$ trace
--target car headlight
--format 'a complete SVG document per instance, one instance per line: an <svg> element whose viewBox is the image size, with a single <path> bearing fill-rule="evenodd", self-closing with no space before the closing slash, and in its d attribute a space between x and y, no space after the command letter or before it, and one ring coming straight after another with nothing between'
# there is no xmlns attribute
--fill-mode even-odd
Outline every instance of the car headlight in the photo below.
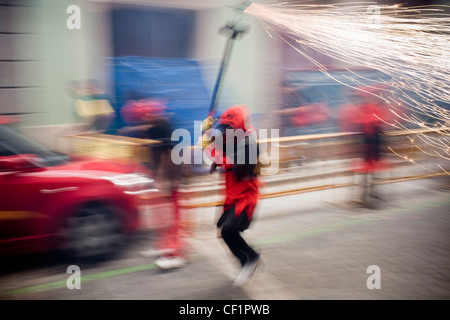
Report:
<svg viewBox="0 0 450 320"><path fill-rule="evenodd" d="M104 176L103 179L110 181L115 185L123 189L125 193L129 194L138 195L155 192L158 192L159 190L156 186L154 180L142 174L131 173L129 174L123 174L108 176Z"/></svg>

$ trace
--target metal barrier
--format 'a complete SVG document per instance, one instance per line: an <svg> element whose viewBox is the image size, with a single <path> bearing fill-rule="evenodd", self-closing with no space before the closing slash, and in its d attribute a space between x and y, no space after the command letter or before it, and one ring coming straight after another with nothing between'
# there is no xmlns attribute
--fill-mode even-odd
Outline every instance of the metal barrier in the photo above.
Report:
<svg viewBox="0 0 450 320"><path fill-rule="evenodd" d="M364 174L354 169L355 162L362 161L362 149L361 132L345 132L339 133L307 135L260 140L259 142L277 144L279 148L279 157L271 161L278 161L278 171L274 175L281 179L272 179L263 175L261 179L266 183L266 191L261 192L260 199L266 199L322 190L353 187L364 187ZM449 176L450 162L448 158L432 157L434 145L427 144L425 140L416 138L420 135L424 135L435 140L447 138L442 133L449 133L447 128L438 129L393 131L385 133L383 137L385 141L383 156L387 166L384 170L378 173L377 179L370 181L371 185L378 185L409 181L420 179ZM190 209L219 206L223 204L222 200L206 201L188 201L195 199L203 199L220 198L219 188L213 186L218 182L213 180L210 189L203 187L199 191L195 191L195 183L187 185L184 191L186 201L183 207ZM275 188L275 185L290 184L285 188ZM267 191L273 186L272 191Z"/></svg>
<svg viewBox="0 0 450 320"><path fill-rule="evenodd" d="M69 153L86 156L89 156L101 159L108 159L126 163L145 162L151 162L152 156L151 151L151 146L158 143L160 141L155 140L135 138L123 136L105 134L91 133L93 134L86 133L82 134L65 135L61 137L70 140Z"/></svg>
<svg viewBox="0 0 450 320"><path fill-rule="evenodd" d="M278 171L261 177L265 185L260 195L260 199L267 199L319 191L337 189L358 188L357 195L362 194L360 191L367 187L365 178L361 174L353 169L354 162L361 158L361 133L353 132L308 135L261 140L260 143L269 143L279 148L279 157L270 161L277 161ZM388 170L381 172L376 180L369 181L372 186L436 177L450 176L450 160L441 157L433 156L433 147L421 135L433 141L446 138L442 133L448 134L448 128L437 130L409 130L388 132L384 135L386 147L383 155L389 166ZM181 222L183 233L196 237L202 234L200 227L205 226L205 230L211 230L211 211L202 219L202 214L198 214L202 208L223 206L223 184L217 175L198 174L185 177L185 181L179 190L181 195L180 207L184 212L184 217ZM112 159L128 163L137 162L151 162L151 146L159 142L158 141L103 134L65 135L72 141L70 152L105 159ZM157 195L150 197L141 196L144 203L155 203Z"/></svg>
<svg viewBox="0 0 450 320"><path fill-rule="evenodd" d="M265 185L274 186L290 183L290 187L261 193L261 198L272 198L308 192L355 186L361 185L353 178L360 174L352 169L354 162L361 159L361 133L355 132L340 132L338 133L306 135L259 140L258 143L269 143L279 148L279 158L270 160L278 162L278 171L272 175L280 178L274 179L266 178ZM450 161L446 158L433 155L435 146L427 143L426 139L436 142L440 139L445 139L449 132L449 128L439 128L439 129L391 131L384 134L385 148L383 155L389 166L373 184L378 185L420 179L446 176L450 170ZM128 162L151 162L151 146L159 141L104 134L84 134L65 136L73 141L71 149L72 153L91 156L104 159L112 159ZM214 198L220 198L220 189L217 185L217 181L206 176L194 175L187 178L182 191L184 202L181 207L189 209L218 206L222 204L222 200L206 201L189 201L193 199ZM206 187L198 188L197 180L209 180L210 182ZM336 181L329 181L331 177Z"/></svg>

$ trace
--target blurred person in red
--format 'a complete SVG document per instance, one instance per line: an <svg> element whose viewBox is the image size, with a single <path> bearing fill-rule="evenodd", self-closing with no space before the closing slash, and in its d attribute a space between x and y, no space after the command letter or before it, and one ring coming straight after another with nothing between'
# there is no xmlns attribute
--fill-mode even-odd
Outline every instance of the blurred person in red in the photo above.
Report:
<svg viewBox="0 0 450 320"><path fill-rule="evenodd" d="M360 87L354 94L353 100L351 105L345 106L341 109L341 116L342 128L346 131L360 132L362 135L361 161L355 161L352 170L355 172L362 173L364 177L363 184L362 201L363 205L370 207L374 206L372 199L380 197L375 193L373 181L377 172L388 169L383 154L385 143L383 136L386 124L391 121L392 115L389 111L387 106L382 103L382 99L377 95L378 91L384 89L381 87L374 86L372 87Z"/></svg>
<svg viewBox="0 0 450 320"><path fill-rule="evenodd" d="M182 177L182 165L178 165L174 164L171 158L171 154L174 144L171 140L172 129L166 114L164 112L166 109L164 105L156 101L147 101L139 99L139 100L127 103L122 112L124 119L133 124L122 129L120 132L147 139L157 140L158 143L150 145L149 149L152 156L152 164L151 168L154 174L154 178L162 196L162 210L157 211L160 216L156 218L162 223L158 229L158 236L156 241L156 245L160 258L156 260L156 265L163 269L167 269L181 267L187 263L186 256L185 244L182 238L180 229L181 219L181 211L179 203L179 194L178 190L180 181ZM141 253L145 256L150 256L154 255L154 249Z"/></svg>
<svg viewBox="0 0 450 320"><path fill-rule="evenodd" d="M279 87L281 99L281 107L275 111L279 117L279 123L281 132L281 136L291 136L295 135L295 130L291 121L292 111L293 110L301 106L301 100L295 88L286 81L282 81Z"/></svg>
<svg viewBox="0 0 450 320"><path fill-rule="evenodd" d="M237 287L251 280L256 271L261 257L243 238L240 233L248 229L253 218L259 195L259 184L256 171L257 167L256 162L258 154L258 149L256 141L256 131L251 127L249 122L250 118L249 113L245 105L237 105L228 109L221 115L215 128L219 133L222 139L215 138L206 148L214 148L210 153L214 161L211 166L211 173L218 167L223 169L225 173L225 199L223 207L223 212L217 222L217 227L221 229L222 238L232 253L238 260L242 268L234 282ZM238 158L242 155L246 156L242 161ZM243 134L239 134L240 129Z"/></svg>
<svg viewBox="0 0 450 320"><path fill-rule="evenodd" d="M324 126L327 122L331 120L332 116L331 110L326 102L314 102L316 103L305 104L295 107L285 109L277 111L278 114L283 117L286 117L289 121L290 130L284 136L290 135L291 136L295 136L310 132L314 128L317 130L320 126Z"/></svg>
<svg viewBox="0 0 450 320"><path fill-rule="evenodd" d="M137 138L159 140L160 144L155 144L150 147L150 153L152 157L150 166L157 176L163 168L159 164L165 160L165 151L167 146L171 145L171 135L172 131L167 111L167 107L164 101L145 97L137 92L133 91L129 93L129 99L122 108L120 112L124 120L128 125L118 130L118 133Z"/></svg>

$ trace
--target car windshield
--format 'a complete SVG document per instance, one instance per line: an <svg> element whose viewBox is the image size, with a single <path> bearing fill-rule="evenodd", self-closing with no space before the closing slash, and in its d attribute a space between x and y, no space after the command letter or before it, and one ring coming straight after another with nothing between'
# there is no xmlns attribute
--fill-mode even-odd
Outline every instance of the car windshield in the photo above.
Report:
<svg viewBox="0 0 450 320"><path fill-rule="evenodd" d="M60 153L49 150L20 134L14 130L4 125L0 125L0 156L5 156L25 154L30 154L37 155L39 158L37 164L42 167L56 166L64 163L68 161L69 157Z"/></svg>

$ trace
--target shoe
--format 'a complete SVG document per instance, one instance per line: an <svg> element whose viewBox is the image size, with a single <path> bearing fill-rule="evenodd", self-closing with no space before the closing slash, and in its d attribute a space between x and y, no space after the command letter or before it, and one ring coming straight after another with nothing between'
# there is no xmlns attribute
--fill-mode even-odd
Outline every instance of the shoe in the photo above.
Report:
<svg viewBox="0 0 450 320"><path fill-rule="evenodd" d="M254 276L259 265L260 259L259 257L258 257L250 262L249 262L244 265L241 271L238 275L236 279L233 283L233 286L237 286L238 287L242 286L252 280Z"/></svg>
<svg viewBox="0 0 450 320"><path fill-rule="evenodd" d="M159 268L164 269L169 269L182 267L186 265L186 259L185 259L181 257L169 257L171 258L165 257L160 257L155 263Z"/></svg>
<svg viewBox="0 0 450 320"><path fill-rule="evenodd" d="M142 251L140 253L142 257L150 258L163 255L171 254L175 252L177 250L171 249L165 249L159 250L152 249L148 250Z"/></svg>

